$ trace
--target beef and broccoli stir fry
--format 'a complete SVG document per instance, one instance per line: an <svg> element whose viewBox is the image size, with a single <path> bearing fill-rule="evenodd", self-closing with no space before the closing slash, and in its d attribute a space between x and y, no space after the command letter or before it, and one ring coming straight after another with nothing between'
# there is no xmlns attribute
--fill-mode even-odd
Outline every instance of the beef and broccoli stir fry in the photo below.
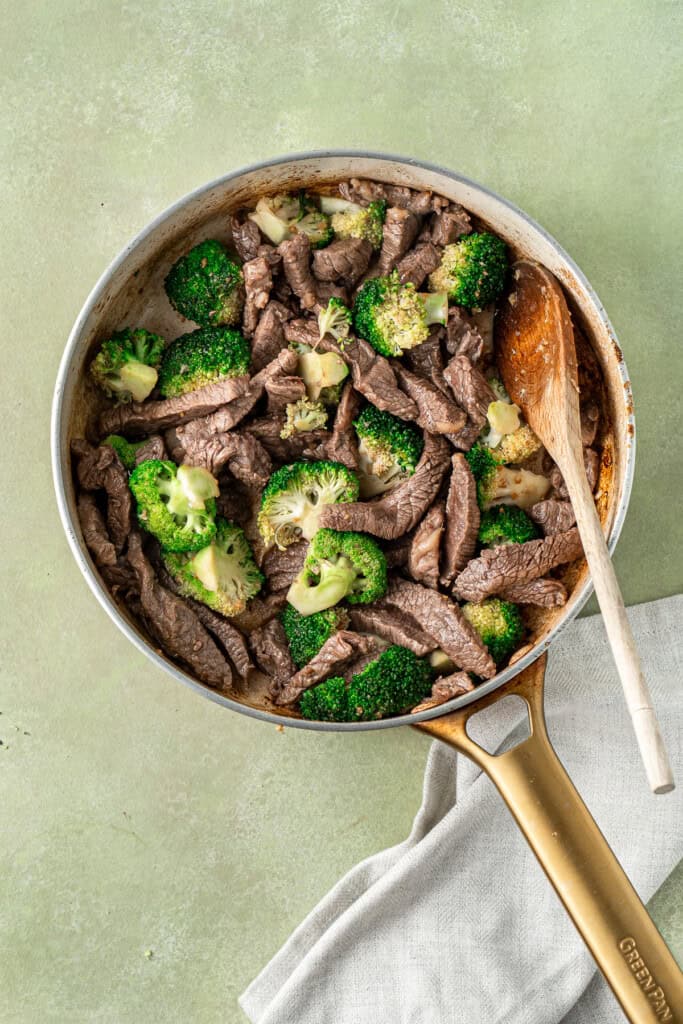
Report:
<svg viewBox="0 0 683 1024"><path fill-rule="evenodd" d="M563 606L569 596L560 570L583 554L561 474L506 393L496 367L493 318L505 286L509 256L505 244L459 205L433 193L354 179L319 193L268 196L233 216L222 241L206 238L169 267L163 287L178 320L177 336L170 342L136 322L102 340L89 367L90 384L103 394L103 407L88 439L71 442L83 537L106 585L166 654L207 685L247 697L257 667L268 677L271 704L309 719L346 722L379 718L445 702L495 675L528 640L529 609ZM595 490L599 467L599 406L591 393L581 395L586 472Z"/></svg>

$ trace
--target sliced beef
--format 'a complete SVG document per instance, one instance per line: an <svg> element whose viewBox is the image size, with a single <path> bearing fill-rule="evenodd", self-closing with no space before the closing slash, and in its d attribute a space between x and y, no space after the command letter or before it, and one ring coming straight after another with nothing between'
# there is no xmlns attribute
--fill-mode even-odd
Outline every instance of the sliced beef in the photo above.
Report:
<svg viewBox="0 0 683 1024"><path fill-rule="evenodd" d="M598 481L600 468L600 456L596 450L586 446L583 450L583 458L586 475L591 492L594 492ZM550 473L550 480L553 487L553 497L562 500L567 500L569 497L568 491L560 470L556 465Z"/></svg>
<svg viewBox="0 0 683 1024"><path fill-rule="evenodd" d="M335 417L331 436L326 448L326 457L331 460L339 462L355 472L358 468L358 451L356 434L352 424L358 413L360 404L358 395L349 381L343 389Z"/></svg>
<svg viewBox="0 0 683 1024"><path fill-rule="evenodd" d="M364 339L356 338L349 340L342 352L332 339L323 338L318 347L320 351L333 351L340 355L351 369L353 386L369 401L381 410L388 411L402 419L415 420L419 417L416 403L399 388L395 374L389 361L379 354Z"/></svg>
<svg viewBox="0 0 683 1024"><path fill-rule="evenodd" d="M296 318L291 320L284 325L284 337L287 342L305 345L312 347L317 347L320 340L320 335L317 320L313 319ZM337 345L332 345L333 351L338 351Z"/></svg>
<svg viewBox="0 0 683 1024"><path fill-rule="evenodd" d="M273 284L271 269L268 259L264 256L259 256L244 263L242 268L245 290L245 303L243 315L243 333L250 338L254 332L259 320L259 314L268 304Z"/></svg>
<svg viewBox="0 0 683 1024"><path fill-rule="evenodd" d="M451 460L452 469L446 505L446 527L443 548L441 583L448 588L458 573L463 570L475 552L480 521L480 513L476 493L476 483L465 458L462 454L456 453Z"/></svg>
<svg viewBox="0 0 683 1024"><path fill-rule="evenodd" d="M392 644L399 645L408 648L419 657L424 657L439 646L432 637L426 636L424 632L411 617L395 609L391 611L370 606L356 606L350 610L350 621L353 629L359 632L376 635Z"/></svg>
<svg viewBox="0 0 683 1024"><path fill-rule="evenodd" d="M82 492L78 497L77 506L79 519L85 543L98 567L107 566L111 567L117 565L117 554L114 546L109 538L104 519L91 492Z"/></svg>
<svg viewBox="0 0 683 1024"><path fill-rule="evenodd" d="M272 374L266 382L265 386L267 397L267 414L276 416L285 415L287 405L298 401L306 397L306 389L303 379L298 375L288 373L282 369Z"/></svg>
<svg viewBox="0 0 683 1024"><path fill-rule="evenodd" d="M251 368L253 373L257 373L278 356L285 343L283 324L292 317L292 313L288 308L279 302L271 300L266 306L261 315L255 328L251 344Z"/></svg>
<svg viewBox="0 0 683 1024"><path fill-rule="evenodd" d="M313 273L318 280L324 282L340 282L345 284L352 285L361 278L368 268L372 252L372 245L365 239L349 238L335 240L329 246L315 251L313 255Z"/></svg>
<svg viewBox="0 0 683 1024"><path fill-rule="evenodd" d="M464 617L459 607L442 594L420 585L395 577L390 581L385 598L377 603L380 607L395 607L413 617L426 632L438 641L438 645L460 668L485 678L495 675L496 667L478 634Z"/></svg>
<svg viewBox="0 0 683 1024"><path fill-rule="evenodd" d="M244 262L250 261L258 256L261 243L261 236L257 225L251 220L246 218L242 221L234 215L231 219L231 227L233 244L240 258Z"/></svg>
<svg viewBox="0 0 683 1024"><path fill-rule="evenodd" d="M540 526L545 536L566 532L575 524L575 514L570 502L554 499L547 499L533 505L528 511L530 518Z"/></svg>
<svg viewBox="0 0 683 1024"><path fill-rule="evenodd" d="M418 244L401 259L397 268L401 284L411 283L419 290L427 276L439 266L441 259L441 252L430 242Z"/></svg>
<svg viewBox="0 0 683 1024"><path fill-rule="evenodd" d="M253 512L252 506L255 497L254 491L239 481L231 477L227 480L223 477L219 479L220 493L216 500L217 514L237 525L244 526L252 516Z"/></svg>
<svg viewBox="0 0 683 1024"><path fill-rule="evenodd" d="M308 545L306 541L300 541L290 545L283 550L273 546L266 549L261 560L260 566L267 579L267 585L271 593L287 591L303 566L307 551Z"/></svg>
<svg viewBox="0 0 683 1024"><path fill-rule="evenodd" d="M351 660L375 650L377 643L373 637L361 635L347 630L340 630L329 638L313 659L295 674L274 699L277 704L288 705L295 703L304 691L331 676L339 674L339 670Z"/></svg>
<svg viewBox="0 0 683 1024"><path fill-rule="evenodd" d="M149 460L166 460L168 455L163 437L159 435L153 435L147 438L135 454L135 464L138 465L143 462Z"/></svg>
<svg viewBox="0 0 683 1024"><path fill-rule="evenodd" d="M262 489L267 482L272 470L272 463L269 455L260 443L253 435L236 431L213 435L205 439L201 437L189 438L184 451L183 461L190 465L204 467L216 477L226 468L239 480L252 489Z"/></svg>
<svg viewBox="0 0 683 1024"><path fill-rule="evenodd" d="M543 607L563 607L567 599L567 590L563 583L559 580L551 578L538 578L528 582L513 584L500 592L500 596L507 601L520 604L528 604Z"/></svg>
<svg viewBox="0 0 683 1024"><path fill-rule="evenodd" d="M310 242L306 234L299 231L293 238L281 242L278 250L282 258L282 265L287 282L304 309L311 309L315 306L317 301L315 280L311 272L311 255Z"/></svg>
<svg viewBox="0 0 683 1024"><path fill-rule="evenodd" d="M107 509L106 514L107 532L119 555L124 547L131 529L132 497L128 484L128 475L114 449L107 444L94 448L85 441L73 440L71 446L72 453L75 457L79 484L85 491L104 490L107 496Z"/></svg>
<svg viewBox="0 0 683 1024"><path fill-rule="evenodd" d="M241 632L224 617L200 602L188 599L187 602L200 621L218 641L229 657L238 674L246 682L255 668L244 637Z"/></svg>
<svg viewBox="0 0 683 1024"><path fill-rule="evenodd" d="M501 545L492 549L483 550L478 558L471 561L455 581L454 593L461 600L478 602L515 584L526 583L539 578L560 564L571 562L581 557L582 547L577 528L573 528L567 532L520 544Z"/></svg>
<svg viewBox="0 0 683 1024"><path fill-rule="evenodd" d="M443 377L444 363L441 344L444 328L439 325L434 325L427 340L414 348L406 350L403 357L404 364L415 373L432 382L450 399L451 393Z"/></svg>
<svg viewBox="0 0 683 1024"><path fill-rule="evenodd" d="M242 632L248 634L257 629L278 615L286 603L286 592L280 592L263 598L256 597L249 602L245 611L236 616L231 617L231 622Z"/></svg>
<svg viewBox="0 0 683 1024"><path fill-rule="evenodd" d="M249 636L249 642L258 665L270 678L270 684L269 691L272 697L276 699L281 690L288 685L296 673L296 666L292 660L283 626L277 618L272 618L267 623L251 632Z"/></svg>
<svg viewBox="0 0 683 1024"><path fill-rule="evenodd" d="M482 360L485 348L484 340L478 328L468 319L460 308L456 306L450 306L446 328L446 347L449 354L467 357L473 366L478 367Z"/></svg>
<svg viewBox="0 0 683 1024"><path fill-rule="evenodd" d="M345 286L328 281L318 281L316 288L318 303L321 308L326 308L331 298L339 298L345 305L350 306L349 292Z"/></svg>
<svg viewBox="0 0 683 1024"><path fill-rule="evenodd" d="M398 537L410 530L420 521L438 493L449 462L449 450L446 442L436 435L426 434L424 450L414 474L376 501L329 505L321 512L320 525L339 530L349 530L369 533L388 540Z"/></svg>
<svg viewBox="0 0 683 1024"><path fill-rule="evenodd" d="M596 402L589 400L581 405L580 415L581 421L581 435L582 443L585 448L592 446L596 439L600 417L600 410Z"/></svg>
<svg viewBox="0 0 683 1024"><path fill-rule="evenodd" d="M280 434L284 426L284 417L271 415L250 421L243 429L245 433L253 435L266 450L275 463L284 463L294 461L303 457L310 458L324 458L323 452L331 437L330 431L321 429L296 433L285 439L280 438Z"/></svg>
<svg viewBox="0 0 683 1024"><path fill-rule="evenodd" d="M382 546L385 556L388 569L407 567L414 533L410 532L405 534L400 537L386 543Z"/></svg>
<svg viewBox="0 0 683 1024"><path fill-rule="evenodd" d="M144 620L151 635L157 640L168 655L185 663L200 680L215 688L230 688L232 681L232 673L229 663L187 602L160 585L150 564L144 554L139 534L135 532L130 535L128 550L128 559L136 573L140 588L140 599Z"/></svg>
<svg viewBox="0 0 683 1024"><path fill-rule="evenodd" d="M407 209L416 214L421 215L447 208L449 204L448 200L429 191L417 191L404 186L397 186L364 179L353 178L348 182L339 183L339 191L342 196L350 201L363 205L368 205L373 201L384 200L391 206Z"/></svg>
<svg viewBox="0 0 683 1024"><path fill-rule="evenodd" d="M470 216L465 209L457 204L451 204L450 209L441 211L433 216L430 227L431 242L439 247L454 243L463 235L470 233L472 229Z"/></svg>
<svg viewBox="0 0 683 1024"><path fill-rule="evenodd" d="M434 589L438 589L441 544L445 521L445 505L442 501L432 506L414 531L409 550L407 566L409 574L414 580Z"/></svg>
<svg viewBox="0 0 683 1024"><path fill-rule="evenodd" d="M449 439L455 446L467 451L471 448L485 423L488 406L496 397L481 371L475 367L466 355L456 355L449 362L444 371L444 376L453 393L458 404L467 412L468 422L461 430L450 435Z"/></svg>
<svg viewBox="0 0 683 1024"><path fill-rule="evenodd" d="M415 240L420 224L418 216L406 209L398 207L390 207L386 212L383 230L383 238L377 266L377 276L384 276L390 273Z"/></svg>
<svg viewBox="0 0 683 1024"><path fill-rule="evenodd" d="M101 434L120 433L127 436L161 430L197 418L207 416L246 393L250 385L249 376L244 376L223 379L182 395L162 400L117 405L104 411L100 419Z"/></svg>
<svg viewBox="0 0 683 1024"><path fill-rule="evenodd" d="M413 708L411 713L415 714L443 704L452 699L474 689L474 685L468 673L460 671L441 677L433 684L430 696Z"/></svg>
<svg viewBox="0 0 683 1024"><path fill-rule="evenodd" d="M432 382L413 373L396 360L393 367L401 387L417 405L419 411L418 424L424 429L435 434L449 434L456 433L466 425L468 415L453 400L449 398Z"/></svg>

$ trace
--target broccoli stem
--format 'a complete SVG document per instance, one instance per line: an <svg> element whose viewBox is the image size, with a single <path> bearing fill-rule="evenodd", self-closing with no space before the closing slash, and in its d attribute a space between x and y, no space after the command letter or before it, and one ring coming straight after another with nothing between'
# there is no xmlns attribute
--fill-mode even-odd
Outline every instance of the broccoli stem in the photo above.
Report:
<svg viewBox="0 0 683 1024"><path fill-rule="evenodd" d="M321 560L319 581L311 586L301 575L294 581L287 595L288 600L300 614L305 616L320 612L334 606L350 592L358 574L349 559L342 555L335 563Z"/></svg>
<svg viewBox="0 0 683 1024"><path fill-rule="evenodd" d="M124 364L119 372L120 385L112 385L112 389L130 393L134 401L144 401L155 387L158 375L156 369L136 360L130 360Z"/></svg>
<svg viewBox="0 0 683 1024"><path fill-rule="evenodd" d="M436 293L419 293L420 297L424 303L426 315L426 324L432 324L437 323L442 324L446 324L448 316L448 296L446 292L438 292Z"/></svg>

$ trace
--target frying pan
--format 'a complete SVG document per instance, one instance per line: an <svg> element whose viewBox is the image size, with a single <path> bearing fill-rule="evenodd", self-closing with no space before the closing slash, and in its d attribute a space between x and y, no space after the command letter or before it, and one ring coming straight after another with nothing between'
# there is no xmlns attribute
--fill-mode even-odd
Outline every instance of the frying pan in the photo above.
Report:
<svg viewBox="0 0 683 1024"><path fill-rule="evenodd" d="M483 224L505 239L515 256L537 260L554 273L564 288L577 332L588 341L602 377L604 426L598 509L612 551L623 523L632 484L635 438L631 391L625 363L606 313L585 277L552 237L513 204L463 176L422 161L365 152L333 151L298 154L255 164L208 183L178 201L134 238L101 277L83 307L68 339L55 388L52 421L53 470L59 511L72 552L93 593L122 632L159 667L220 705L266 721L319 730L369 730L412 725L452 746L476 762L496 785L631 1022L683 1021L683 978L659 933L561 765L547 735L543 711L543 682L547 648L584 605L592 589L585 564L568 568L564 578L572 593L565 607L531 612L529 647L516 662L473 690L440 706L386 720L344 724L307 722L268 703L264 678L245 694L216 692L200 683L158 652L133 618L113 601L86 550L78 520L69 453L70 438L87 435L103 401L83 373L97 340L119 327L138 323L171 339L187 329L165 300L162 283L169 266L188 248L207 237L230 240L229 213L265 194L324 185L351 177L366 177L439 193L465 206ZM523 698L529 711L530 736L513 749L497 756L486 753L468 735L466 725L472 714L510 694Z"/></svg>

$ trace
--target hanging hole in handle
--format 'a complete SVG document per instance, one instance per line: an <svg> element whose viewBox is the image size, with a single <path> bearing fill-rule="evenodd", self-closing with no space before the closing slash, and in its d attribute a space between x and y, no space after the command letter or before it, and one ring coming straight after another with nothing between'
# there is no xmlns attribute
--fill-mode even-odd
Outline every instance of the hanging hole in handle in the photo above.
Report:
<svg viewBox="0 0 683 1024"><path fill-rule="evenodd" d="M514 748L530 737L531 731L530 710L526 700L514 694L505 696L488 706L469 715L465 727L468 737L487 753L496 756Z"/></svg>

